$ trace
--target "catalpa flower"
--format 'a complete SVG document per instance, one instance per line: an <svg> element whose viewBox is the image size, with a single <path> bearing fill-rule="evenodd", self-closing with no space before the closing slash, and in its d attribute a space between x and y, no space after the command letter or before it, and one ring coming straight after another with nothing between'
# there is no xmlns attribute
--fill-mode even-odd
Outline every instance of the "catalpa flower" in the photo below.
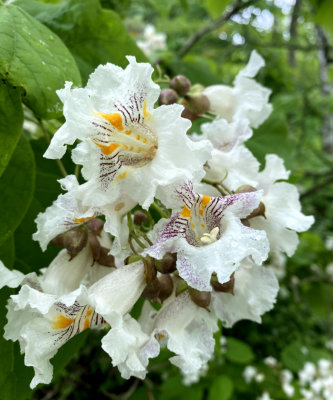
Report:
<svg viewBox="0 0 333 400"><path fill-rule="evenodd" d="M73 144L78 139L82 141L73 151L73 161L83 165L82 174L88 182L81 187L84 204L98 206L109 204L111 199L118 200L123 194L127 195L147 209L155 196L164 198L168 194L162 193L165 186L188 179L201 179L203 174L202 166L209 156L211 145L207 142L194 143L185 135L191 124L188 120L181 118L183 107L176 104L153 108L161 89L151 80L152 68L149 64L137 63L134 57L128 57L129 63L125 70L111 64L100 66L90 76L86 88L80 89L71 89L71 83L67 82L65 88L57 92L63 102L66 123L56 132L44 157L53 158L62 157L66 149L66 144ZM121 201L114 206L119 208Z"/></svg>
<svg viewBox="0 0 333 400"><path fill-rule="evenodd" d="M7 323L4 337L8 340L19 341L21 350L25 355L25 365L34 367L35 375L31 383L32 388L41 383L48 383L52 380L53 368L49 361L56 353L60 347L73 337L88 328L97 329L108 327L117 314L119 318L128 313L141 294L145 285L143 262L137 262L115 270L94 265L99 271L95 274L88 274L85 267L92 268L88 253L84 254L86 249L81 252L71 261L61 252L49 267L42 271L42 275L38 276L34 273L28 275L23 278L17 271L9 271L3 266L0 270L0 287L7 283L12 287L21 284L21 288L18 294L11 296L8 305ZM90 277L98 278L96 281ZM75 271L77 268L81 273Z"/></svg>
<svg viewBox="0 0 333 400"><path fill-rule="evenodd" d="M305 216L301 211L301 207L298 190L295 186L286 182L280 182L277 180L288 179L290 172L286 170L282 159L276 155L271 154L266 156L266 162L264 170L259 173L256 178L258 183L255 187L264 191L262 201L265 207L265 217L259 216L249 220L252 228L265 230L270 242L271 250L277 252L283 251L290 257L293 255L299 242L297 232L302 232L308 230L314 222L314 216Z"/></svg>
<svg viewBox="0 0 333 400"><path fill-rule="evenodd" d="M177 193L183 204L182 210L171 217L169 221L161 220L156 229L159 229L156 243L144 252L160 260L166 252L177 253L177 268L180 276L193 288L203 291L211 291L211 275L216 272L219 282L223 283L229 280L230 276L237 268L242 260L250 255L256 263L260 264L267 258L269 247L265 232L254 230L243 225L241 219L249 215L258 205L261 199L262 192L258 191L250 193L235 194L223 197L213 197L202 194L194 193L192 183L188 183L178 189Z"/></svg>
<svg viewBox="0 0 333 400"><path fill-rule="evenodd" d="M256 51L252 51L249 62L245 68L236 76L233 87L222 85L215 85L207 87L202 93L209 99L210 105L210 112L230 122L235 121L241 118L246 118L252 127L256 128L268 118L272 110L272 105L268 103L271 90L266 88L259 84L253 79L261 68L266 64L263 59Z"/></svg>

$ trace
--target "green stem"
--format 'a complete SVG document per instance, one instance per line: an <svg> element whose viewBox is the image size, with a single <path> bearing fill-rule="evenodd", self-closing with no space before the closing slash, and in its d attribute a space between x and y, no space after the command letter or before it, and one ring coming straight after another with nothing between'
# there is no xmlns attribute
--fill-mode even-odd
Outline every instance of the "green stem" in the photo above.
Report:
<svg viewBox="0 0 333 400"><path fill-rule="evenodd" d="M154 209L161 217L165 218L169 218L169 215L166 213L165 213L163 209L154 202L153 202L150 207Z"/></svg>

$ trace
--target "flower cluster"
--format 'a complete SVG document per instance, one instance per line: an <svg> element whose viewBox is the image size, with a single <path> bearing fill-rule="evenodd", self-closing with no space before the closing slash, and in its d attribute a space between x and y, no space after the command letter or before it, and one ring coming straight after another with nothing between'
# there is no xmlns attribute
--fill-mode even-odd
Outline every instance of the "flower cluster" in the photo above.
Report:
<svg viewBox="0 0 333 400"><path fill-rule="evenodd" d="M66 122L55 134L44 156L51 159L62 158L69 145L73 146L71 159L80 166L85 182L80 184L75 176L71 175L59 181L65 193L36 218L37 230L33 237L45 251L50 242L62 249L48 267L36 273L25 275L0 266L0 286L20 287L19 293L9 298L5 339L19 342L25 357L25 365L34 367L35 373L31 386L52 381L52 367L50 360L64 343L87 328L103 330L102 348L108 353L124 378L135 376L142 379L146 376L149 359L158 355L164 345L173 353L170 362L179 367L188 383L195 381L205 369L214 351L213 333L218 329L218 319L227 327L242 319L261 322L261 315L272 308L278 292L278 283L273 271L261 264L270 256L293 255L298 243L297 232L308 230L314 218L302 215L296 187L286 182L289 174L280 158L273 154L267 155L264 169L260 170L258 161L243 143L252 136L252 127L256 127L267 118L272 108L268 101L270 91L252 79L265 62L254 51L246 68L237 75L233 87L221 85L205 88L193 86L185 76L177 76L170 81L170 89L161 90L151 79L152 67L145 63L137 63L134 57L128 57L129 64L125 69L109 64L98 67L91 75L85 88L72 88L70 81L57 93L64 105L63 110ZM207 117L199 134L188 134L192 119ZM135 319L130 313L135 304L141 315ZM159 98L160 107L154 107Z"/></svg>

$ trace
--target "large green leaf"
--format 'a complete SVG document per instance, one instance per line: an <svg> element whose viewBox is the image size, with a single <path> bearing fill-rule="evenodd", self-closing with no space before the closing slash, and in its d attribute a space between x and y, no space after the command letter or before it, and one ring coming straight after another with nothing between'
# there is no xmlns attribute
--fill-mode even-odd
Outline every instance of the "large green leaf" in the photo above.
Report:
<svg viewBox="0 0 333 400"><path fill-rule="evenodd" d="M12 235L20 223L29 207L34 192L35 176L35 165L33 153L29 142L22 136L17 145L13 155L8 166L0 179L0 202L2 213L2 217L0 227L0 245Z"/></svg>
<svg viewBox="0 0 333 400"><path fill-rule="evenodd" d="M322 0L318 6L315 17L315 21L322 26L323 26L326 31L333 37L333 26L332 22L333 8L333 4L332 0ZM319 3L318 1L315 3Z"/></svg>
<svg viewBox="0 0 333 400"><path fill-rule="evenodd" d="M219 375L212 383L212 385L209 392L208 400L226 400L230 399L233 392L233 383L231 379L226 375Z"/></svg>
<svg viewBox="0 0 333 400"><path fill-rule="evenodd" d="M7 166L14 151L22 131L23 119L23 114L19 92L13 88L0 81L0 177Z"/></svg>
<svg viewBox="0 0 333 400"><path fill-rule="evenodd" d="M249 345L239 340L234 338L228 337L227 340L227 350L225 355L228 360L234 362L238 364L247 364L253 361L254 357L254 353Z"/></svg>
<svg viewBox="0 0 333 400"><path fill-rule="evenodd" d="M99 64L103 64L109 62L122 66L127 65L125 55L132 55L136 56L138 61L146 61L146 58L128 33L121 19L118 14L111 10L103 10L98 0L69 0L58 5L43 4L32 0L20 0L15 3L30 13L61 37L74 56L81 72L82 78L86 81L89 75Z"/></svg>
<svg viewBox="0 0 333 400"><path fill-rule="evenodd" d="M63 87L66 80L72 81L76 84L80 85L80 75L74 60L69 51L59 38L46 27L20 8L12 5L0 6L0 75L13 86L23 87L26 95L24 100L37 116L43 118L53 118L61 115L60 101L54 91Z"/></svg>
<svg viewBox="0 0 333 400"><path fill-rule="evenodd" d="M224 10L232 1L233 0L205 0L204 3L205 7L209 13L210 13L213 18L217 18L221 15Z"/></svg>

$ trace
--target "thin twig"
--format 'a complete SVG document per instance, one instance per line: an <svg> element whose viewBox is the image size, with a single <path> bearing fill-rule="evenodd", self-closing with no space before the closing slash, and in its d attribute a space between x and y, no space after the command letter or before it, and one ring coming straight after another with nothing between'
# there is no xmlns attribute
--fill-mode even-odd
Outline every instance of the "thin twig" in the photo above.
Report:
<svg viewBox="0 0 333 400"><path fill-rule="evenodd" d="M188 39L188 40L180 50L177 55L178 59L184 57L195 44L206 34L216 29L229 20L233 15L237 13L241 10L257 2L259 0L250 0L243 2L240 0L236 0L233 4L230 9L226 10L222 15L222 16L201 29Z"/></svg>

